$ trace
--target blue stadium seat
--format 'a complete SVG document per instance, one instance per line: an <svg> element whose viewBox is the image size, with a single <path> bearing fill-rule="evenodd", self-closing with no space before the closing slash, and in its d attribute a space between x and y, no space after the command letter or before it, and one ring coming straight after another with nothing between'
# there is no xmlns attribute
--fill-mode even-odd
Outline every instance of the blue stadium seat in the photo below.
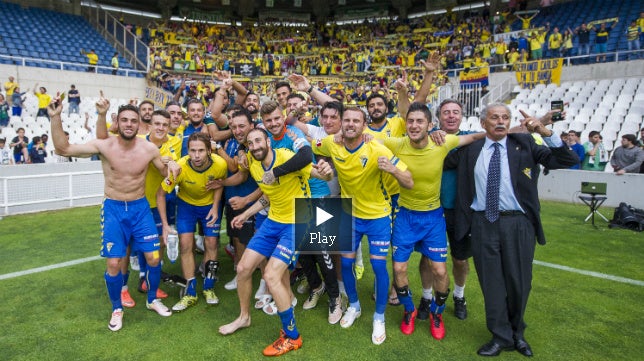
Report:
<svg viewBox="0 0 644 361"><path fill-rule="evenodd" d="M83 17L39 8L24 8L19 4L3 2L0 0L0 14L11 14L12 21L0 21L0 54L39 58L77 63L80 63L71 69L85 72L87 59L80 54L80 49L96 49L100 59L99 64L105 66L109 66L111 57L116 50ZM69 34L65 41L55 41L51 40L50 34ZM58 68L57 64L30 62L26 65L45 67ZM122 68L133 69L124 58L119 61ZM13 63L13 61L6 59L0 59L4 63Z"/></svg>

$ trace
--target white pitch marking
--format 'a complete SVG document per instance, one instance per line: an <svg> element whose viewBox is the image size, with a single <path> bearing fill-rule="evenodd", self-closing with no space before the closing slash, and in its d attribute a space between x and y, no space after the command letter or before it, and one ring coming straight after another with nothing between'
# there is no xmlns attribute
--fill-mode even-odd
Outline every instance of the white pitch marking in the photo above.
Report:
<svg viewBox="0 0 644 361"><path fill-rule="evenodd" d="M55 269L60 268L71 266L97 260L102 258L99 256L95 256L91 257L83 258L61 263L40 267L6 274L0 275L0 280L9 279L31 274L47 271Z"/></svg>
<svg viewBox="0 0 644 361"><path fill-rule="evenodd" d="M89 262L101 259L104 257L97 256L93 256L60 263L46 266L29 269L21 271L4 274L0 275L0 280L9 279L32 274L51 270L80 264ZM219 234L226 234L226 230L222 230Z"/></svg>
<svg viewBox="0 0 644 361"><path fill-rule="evenodd" d="M543 266L580 274L598 278L610 280L623 283L630 284L638 286L644 286L644 281L642 281L621 277L607 274L591 271L583 270L561 265L535 260L532 263Z"/></svg>

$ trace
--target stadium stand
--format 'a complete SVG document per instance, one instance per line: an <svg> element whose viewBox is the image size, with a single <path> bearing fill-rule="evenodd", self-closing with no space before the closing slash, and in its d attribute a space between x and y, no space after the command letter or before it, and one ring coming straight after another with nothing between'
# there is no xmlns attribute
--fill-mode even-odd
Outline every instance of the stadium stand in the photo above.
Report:
<svg viewBox="0 0 644 361"><path fill-rule="evenodd" d="M557 26L562 32L568 28L574 29L582 24L596 20L619 17L619 21L610 33L607 43L607 48L608 52L612 52L620 50L627 50L627 43L624 36L625 31L631 21L637 19L642 8L642 3L638 0L628 0L615 2L598 0L592 0L588 1L573 1L554 4L549 11L547 16L538 15L532 20L532 24L536 27L546 26L547 22L552 27ZM520 30L520 22L513 23L513 30ZM594 45L595 31L591 32L590 43ZM575 49L577 46L577 37L575 37ZM627 55L622 55L624 60Z"/></svg>
<svg viewBox="0 0 644 361"><path fill-rule="evenodd" d="M30 66L55 69L61 69L61 62L65 63L62 69L67 70L86 71L88 62L86 56L81 53L81 49L89 50L94 49L99 56L98 73L110 74L110 69L104 69L99 67L109 67L111 58L116 51L114 47L93 28L83 17L32 7L25 8L17 4L0 2L0 13L10 15L0 22L0 54L14 57L0 57L0 63L9 64L21 64L22 58L26 58L25 66ZM123 58L119 56L119 64L121 69L132 69L131 65Z"/></svg>
<svg viewBox="0 0 644 361"><path fill-rule="evenodd" d="M640 77L623 78L568 82L564 82L558 87L552 84L547 87L538 86L533 89L522 89L510 103L510 107L515 115L514 125L519 123L520 116L517 110L526 109L537 114L542 114L548 111L552 99L562 99L569 104L566 110L567 116L566 120L555 123L552 129L560 133L569 130L581 131L581 140L586 142L588 133L594 130L599 131L604 138L604 143L608 150L612 150L618 145L623 134L636 134L644 125L644 78Z"/></svg>

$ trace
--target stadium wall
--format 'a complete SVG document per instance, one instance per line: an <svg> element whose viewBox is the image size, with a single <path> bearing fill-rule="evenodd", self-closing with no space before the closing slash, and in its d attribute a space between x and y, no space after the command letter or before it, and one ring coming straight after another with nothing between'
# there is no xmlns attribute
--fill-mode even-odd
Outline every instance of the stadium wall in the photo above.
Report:
<svg viewBox="0 0 644 361"><path fill-rule="evenodd" d="M0 174L0 216L93 205L101 204L104 193L104 180L100 161L89 162L32 164L16 166L2 166Z"/></svg>
<svg viewBox="0 0 644 361"><path fill-rule="evenodd" d="M54 96L57 91L66 92L70 89L70 85L74 84L79 91L82 97L99 97L99 90L104 90L104 95L108 98L120 98L129 99L133 97L143 98L145 94L146 80L142 78L115 76L108 74L99 74L82 72L58 70L44 68L28 67L13 65L0 64L0 74L2 74L1 82L5 82L10 75L15 77L23 92L28 88L31 93L35 84L45 87L50 95Z"/></svg>
<svg viewBox="0 0 644 361"><path fill-rule="evenodd" d="M579 204L585 206L578 197L581 193L581 182L590 182L607 183L607 199L603 206L613 207L617 207L620 202L625 202L637 208L644 208L644 199L639 192L644 188L644 174L629 174L619 175L609 172L598 172L578 170L551 170L548 175L540 175L538 187L540 199L558 201L569 203ZM601 212L609 218L612 216L612 211Z"/></svg>

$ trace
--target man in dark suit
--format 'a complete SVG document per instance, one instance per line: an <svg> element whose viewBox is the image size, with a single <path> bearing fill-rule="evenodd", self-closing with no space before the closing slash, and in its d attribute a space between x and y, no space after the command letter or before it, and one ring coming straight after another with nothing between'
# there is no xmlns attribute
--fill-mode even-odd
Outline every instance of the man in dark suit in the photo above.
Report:
<svg viewBox="0 0 644 361"><path fill-rule="evenodd" d="M458 190L456 209L456 238L460 239L470 233L473 258L484 297L487 327L492 334L492 340L478 349L478 354L484 356L496 356L504 350L517 350L525 356L532 356L532 351L523 334L526 326L523 319L531 286L535 241L545 245L545 239L539 215L540 209L537 186L537 179L540 171L539 164L551 169L568 167L579 162L578 158L561 140L557 134L546 128L538 119L526 116L525 125L532 134L508 134L511 118L510 109L504 104L496 103L489 105L482 110L481 123L486 133L486 138L475 142L448 157L445 162L446 168L457 168Z"/></svg>

